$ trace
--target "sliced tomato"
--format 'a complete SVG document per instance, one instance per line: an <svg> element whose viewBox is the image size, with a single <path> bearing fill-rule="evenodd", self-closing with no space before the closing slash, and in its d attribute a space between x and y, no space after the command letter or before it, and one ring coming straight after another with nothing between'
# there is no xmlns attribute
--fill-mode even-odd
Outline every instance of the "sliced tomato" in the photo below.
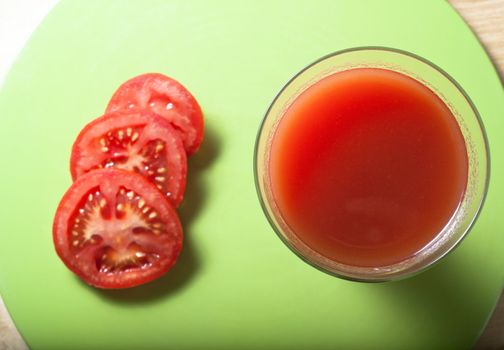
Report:
<svg viewBox="0 0 504 350"><path fill-rule="evenodd" d="M57 253L67 267L87 283L100 288L128 288L148 282L161 276L173 266L181 249L183 236L181 224L175 211L153 184L140 175L127 171L115 169L105 169L90 172L77 179L67 191L63 197L56 212L53 225L53 239Z"/></svg>
<svg viewBox="0 0 504 350"><path fill-rule="evenodd" d="M73 145L70 168L73 180L88 172L96 169L113 167L136 172L145 176L160 189L175 207L182 201L186 183L187 165L186 155L182 142L177 132L168 121L150 112L133 112L125 113L117 112L107 114L89 123L81 132Z"/></svg>
<svg viewBox="0 0 504 350"><path fill-rule="evenodd" d="M127 81L121 85L112 97L107 107L106 112L111 112L138 109L147 109L165 118L171 122L176 129L180 132L187 154L190 155L197 151L202 141L204 124L202 112L198 103L191 93L179 82L167 76L157 73L150 73L137 76Z"/></svg>

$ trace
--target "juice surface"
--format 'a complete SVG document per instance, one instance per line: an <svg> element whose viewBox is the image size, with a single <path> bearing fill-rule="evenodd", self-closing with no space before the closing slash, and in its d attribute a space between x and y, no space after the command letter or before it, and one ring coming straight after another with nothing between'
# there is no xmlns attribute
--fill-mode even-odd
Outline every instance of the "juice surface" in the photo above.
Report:
<svg viewBox="0 0 504 350"><path fill-rule="evenodd" d="M281 214L294 233L307 245L327 258L354 266L383 266L399 262L418 252L436 237L455 212L463 196L467 181L467 152L461 131L452 113L437 95L418 81L397 72L374 68L360 68L333 74L312 85L297 98L287 110L276 130L271 147L269 169L272 191Z"/></svg>

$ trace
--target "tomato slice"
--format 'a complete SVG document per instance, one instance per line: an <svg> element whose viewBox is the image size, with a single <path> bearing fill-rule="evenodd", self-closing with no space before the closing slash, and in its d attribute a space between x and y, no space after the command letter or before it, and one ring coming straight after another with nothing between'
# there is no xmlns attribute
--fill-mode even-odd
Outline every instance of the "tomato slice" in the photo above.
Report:
<svg viewBox="0 0 504 350"><path fill-rule="evenodd" d="M132 171L142 174L155 184L166 196L175 207L182 201L186 183L187 165L186 155L182 142L177 132L168 121L150 112L136 112L124 113L117 112L105 115L91 122L82 130L73 146L70 167L73 180L86 173L96 169L113 167Z"/></svg>
<svg viewBox="0 0 504 350"><path fill-rule="evenodd" d="M176 129L180 132L187 154L190 155L197 151L202 141L203 135L203 117L201 109L198 103L191 93L179 82L167 76L157 73L146 73L133 78L123 83L113 95L107 107L106 112L111 112L135 109L146 109L156 113L170 121Z"/></svg>
<svg viewBox="0 0 504 350"><path fill-rule="evenodd" d="M127 171L115 169L105 169L92 171L78 178L67 191L63 197L56 212L53 225L53 239L57 253L67 267L87 283L100 288L126 288L136 286L153 280L164 274L173 266L182 247L182 228L177 215L173 208L153 184L140 175Z"/></svg>

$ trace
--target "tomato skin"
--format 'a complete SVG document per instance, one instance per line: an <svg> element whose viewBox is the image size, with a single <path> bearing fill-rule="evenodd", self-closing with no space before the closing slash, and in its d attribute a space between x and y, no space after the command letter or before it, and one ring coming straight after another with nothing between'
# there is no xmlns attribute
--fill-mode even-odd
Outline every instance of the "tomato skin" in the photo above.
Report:
<svg viewBox="0 0 504 350"><path fill-rule="evenodd" d="M181 224L174 209L155 186L141 175L132 172L111 168L112 169L94 170L78 178L67 191L62 198L57 208L53 223L53 240L56 253L68 268L88 284L99 288L110 289L129 288L149 282L162 276L172 268L182 248L183 235ZM100 272L92 258L94 253L101 247L100 243L84 248L78 253L72 251L72 232L71 224L76 212L89 192L98 187L105 197L112 200L121 187L139 194L143 200L155 210L160 220L165 224L166 232L156 236L152 235L144 236L131 234L127 237L138 241L151 249L153 248L160 258L145 268L141 268L111 273ZM113 232L108 232L110 242L118 236ZM111 219L103 218L103 221L110 225ZM104 244L109 243L104 240Z"/></svg>
<svg viewBox="0 0 504 350"><path fill-rule="evenodd" d="M156 139L163 141L166 148L164 160L165 164L162 176L163 180L163 192L176 208L183 199L186 184L187 168L187 158L182 141L177 132L168 121L151 112L146 111L130 112L114 112L106 114L92 121L82 129L73 145L70 166L71 175L74 180L95 167L100 166L111 155L107 152L102 152L102 145L97 141L109 132L119 129L124 130L133 127L143 127L137 142L143 142ZM127 153L129 158L134 157L135 147L131 147ZM150 176L142 170L141 173L152 181L156 178L156 174Z"/></svg>
<svg viewBox="0 0 504 350"><path fill-rule="evenodd" d="M181 83L174 79L159 73L146 73L135 77L122 84L116 91L110 100L105 113L112 112L136 109L149 110L169 120L180 133L188 156L194 154L199 148L203 139L204 127L204 122L201 108L197 101L194 97Z"/></svg>

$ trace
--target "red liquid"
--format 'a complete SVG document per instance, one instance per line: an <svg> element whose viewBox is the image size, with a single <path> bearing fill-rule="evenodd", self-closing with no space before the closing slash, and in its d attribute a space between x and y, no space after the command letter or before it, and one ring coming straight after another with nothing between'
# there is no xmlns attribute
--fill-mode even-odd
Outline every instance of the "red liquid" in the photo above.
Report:
<svg viewBox="0 0 504 350"><path fill-rule="evenodd" d="M402 74L382 69L354 69L329 76L316 83L300 95L287 111L280 123L273 140L270 157L270 173L272 190L280 212L292 231L307 245L327 258L354 266L383 266L399 262L419 251L435 238L455 212L463 196L467 181L467 155L464 140L457 122L445 104L429 89L417 81Z"/></svg>

